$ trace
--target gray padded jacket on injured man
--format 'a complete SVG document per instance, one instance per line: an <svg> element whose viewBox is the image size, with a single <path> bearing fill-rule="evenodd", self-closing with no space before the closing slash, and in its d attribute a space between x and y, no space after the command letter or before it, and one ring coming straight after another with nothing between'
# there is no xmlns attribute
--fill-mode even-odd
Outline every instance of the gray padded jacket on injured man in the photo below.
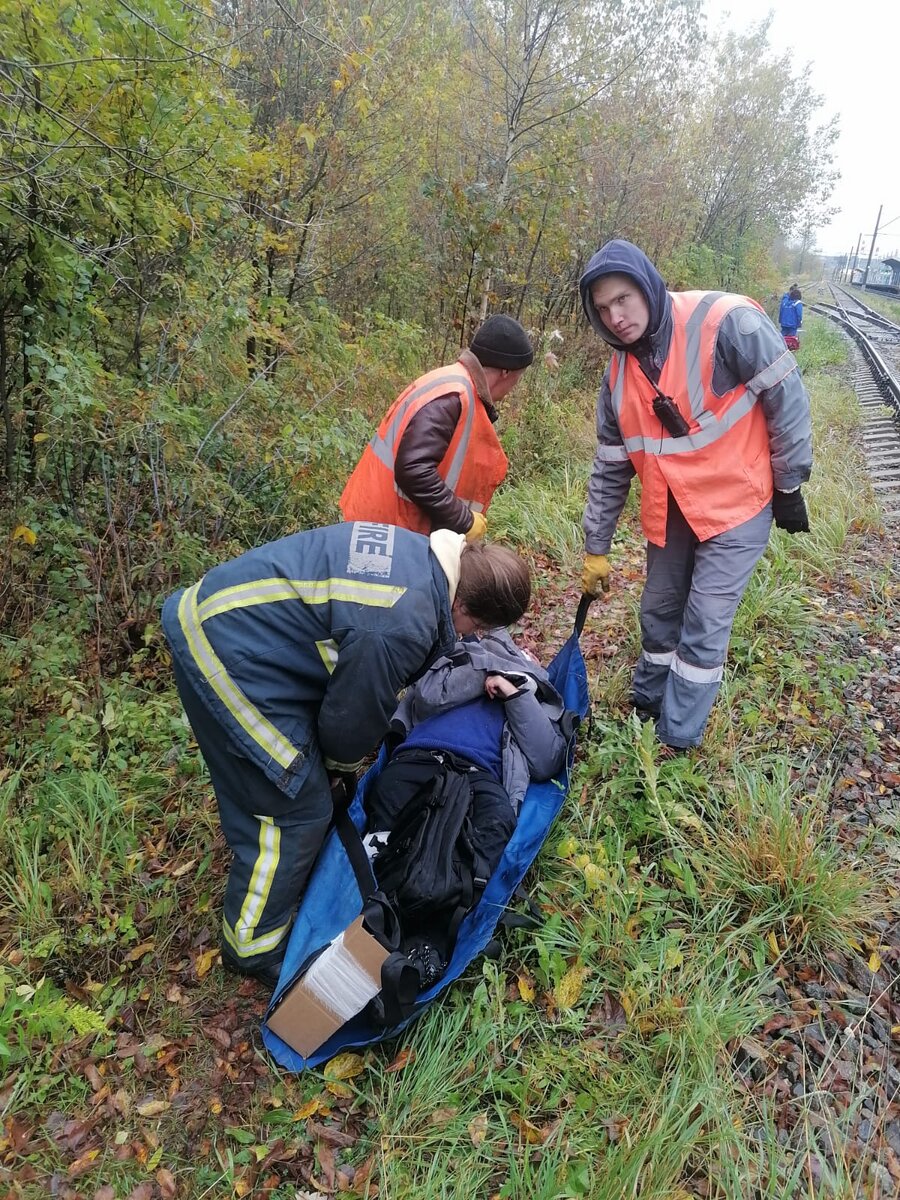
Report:
<svg viewBox="0 0 900 1200"><path fill-rule="evenodd" d="M544 668L516 644L505 629L499 627L478 640L473 638L458 642L453 652L435 660L403 698L392 721L393 730L406 734L418 723L444 710L484 696L485 679L492 674L502 674L520 688L519 692L504 702L506 720L502 746L502 782L514 809L518 811L531 779L544 780L551 778L561 767L576 720L552 685Z"/></svg>

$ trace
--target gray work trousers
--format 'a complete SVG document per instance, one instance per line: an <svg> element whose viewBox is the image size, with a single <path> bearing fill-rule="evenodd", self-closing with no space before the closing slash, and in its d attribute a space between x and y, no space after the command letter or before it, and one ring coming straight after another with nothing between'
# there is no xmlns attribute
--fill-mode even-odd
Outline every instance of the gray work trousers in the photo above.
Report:
<svg viewBox="0 0 900 1200"><path fill-rule="evenodd" d="M641 600L640 617L642 650L633 679L633 704L657 716L657 731L660 742L681 748L698 745L721 682L734 616L755 566L767 547L772 520L771 504L766 505L759 514L739 526L704 541L698 541L670 493L665 546L647 545L647 577Z"/></svg>
<svg viewBox="0 0 900 1200"><path fill-rule="evenodd" d="M233 855L224 898L222 940L222 955L245 971L280 967L297 906L330 824L333 809L328 778L314 744L307 753L317 755L299 794L289 799L229 738L226 731L213 717L176 660L173 665L180 698L210 775L217 800L222 830Z"/></svg>

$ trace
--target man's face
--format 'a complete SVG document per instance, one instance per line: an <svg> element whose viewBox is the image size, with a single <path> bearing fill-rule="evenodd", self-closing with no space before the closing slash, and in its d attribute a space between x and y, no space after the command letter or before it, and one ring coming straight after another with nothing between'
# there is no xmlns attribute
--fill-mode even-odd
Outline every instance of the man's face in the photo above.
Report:
<svg viewBox="0 0 900 1200"><path fill-rule="evenodd" d="M516 370L497 370L497 379L489 381L491 400L495 402L503 398L512 391L524 374L524 368Z"/></svg>
<svg viewBox="0 0 900 1200"><path fill-rule="evenodd" d="M612 274L602 277L591 286L591 298L602 322L619 341L626 345L634 343L644 335L648 328L650 316L648 305L643 293L634 280L623 274Z"/></svg>

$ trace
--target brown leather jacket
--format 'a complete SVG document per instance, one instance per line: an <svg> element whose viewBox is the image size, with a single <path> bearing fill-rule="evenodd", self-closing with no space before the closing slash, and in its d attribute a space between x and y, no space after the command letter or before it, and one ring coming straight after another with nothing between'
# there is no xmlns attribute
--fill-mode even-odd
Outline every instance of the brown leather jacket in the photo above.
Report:
<svg viewBox="0 0 900 1200"><path fill-rule="evenodd" d="M429 402L409 423L397 449L394 473L397 484L409 499L429 517L432 529L447 528L460 533L466 533L472 524L472 513L468 505L455 496L438 474L437 468L445 455L461 415L461 403L457 394L449 394ZM489 389L480 361L468 350L463 350L458 356L472 376L478 395L493 424L499 415L491 402Z"/></svg>

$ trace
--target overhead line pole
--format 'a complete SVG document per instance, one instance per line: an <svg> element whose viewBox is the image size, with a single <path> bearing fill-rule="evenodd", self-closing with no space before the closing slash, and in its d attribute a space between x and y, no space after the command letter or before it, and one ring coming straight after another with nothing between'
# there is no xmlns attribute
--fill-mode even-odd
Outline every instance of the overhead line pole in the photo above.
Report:
<svg viewBox="0 0 900 1200"><path fill-rule="evenodd" d="M851 271L850 282L853 283L852 274L858 267L859 248L863 234L861 232L858 238L855 255L854 256L853 270Z"/></svg>
<svg viewBox="0 0 900 1200"><path fill-rule="evenodd" d="M870 248L864 275L863 286L864 290L867 284L869 268L874 250L882 213L883 205L880 205Z"/></svg>

